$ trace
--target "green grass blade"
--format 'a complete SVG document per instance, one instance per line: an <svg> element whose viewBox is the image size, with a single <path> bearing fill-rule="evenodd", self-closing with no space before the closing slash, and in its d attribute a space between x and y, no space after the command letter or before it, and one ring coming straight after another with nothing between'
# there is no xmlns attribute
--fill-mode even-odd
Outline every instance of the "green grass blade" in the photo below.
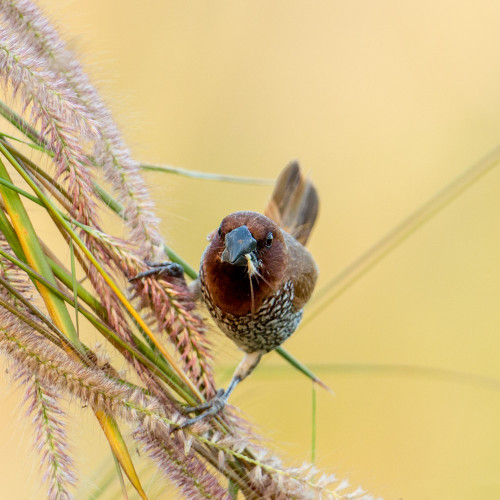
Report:
<svg viewBox="0 0 500 500"><path fill-rule="evenodd" d="M15 192L22 195L22 196L39 205L39 206L43 206L39 199L29 193L21 188L18 187L8 180L3 178L0 178L0 184L5 187L6 187Z"/></svg>
<svg viewBox="0 0 500 500"><path fill-rule="evenodd" d="M155 171L179 175L190 178L204 180L218 181L234 183L260 185L274 185L275 181L272 179L257 178L225 175L221 174L200 172L173 166L161 165L141 164L140 166L142 170L149 171Z"/></svg>
<svg viewBox="0 0 500 500"><path fill-rule="evenodd" d="M14 230L18 238L23 251L30 266L52 284L56 284L55 278L44 254L39 240L29 217L17 193L1 183L0 190ZM58 328L70 339L73 344L78 345L79 343L77 334L64 302L37 281L35 285L38 289L45 303L51 317ZM4 163L0 159L0 177L10 183L12 183ZM10 160L4 152L4 156Z"/></svg>
<svg viewBox="0 0 500 500"><path fill-rule="evenodd" d="M234 482L230 479L229 478L228 485L228 492L232 500L237 500L239 490L239 486Z"/></svg>
<svg viewBox="0 0 500 500"><path fill-rule="evenodd" d="M114 418L101 411L97 410L94 412L108 440L114 455L120 464L123 470L138 493L143 500L147 500L147 497L143 489L133 463L125 441L117 424Z"/></svg>
<svg viewBox="0 0 500 500"><path fill-rule="evenodd" d="M0 230L3 234L5 239L18 258L26 263L26 258L23 250L16 233L10 222L5 214L3 210L0 209ZM4 180L0 178L0 182Z"/></svg>
<svg viewBox="0 0 500 500"><path fill-rule="evenodd" d="M93 182L94 188L101 199L110 209L118 215L124 220L126 219L124 212L124 207L116 200L104 189L97 183Z"/></svg>
<svg viewBox="0 0 500 500"><path fill-rule="evenodd" d="M284 349L280 346L274 350L295 368L309 378L315 383L319 385L325 389L333 395L334 395L334 391L330 388L320 379L306 366L295 358Z"/></svg>
<svg viewBox="0 0 500 500"><path fill-rule="evenodd" d="M74 303L75 323L77 332L79 335L79 326L78 303L78 289L76 277L75 259L74 252L73 240L69 240L70 248L71 272L72 280L72 284Z"/></svg>
<svg viewBox="0 0 500 500"><path fill-rule="evenodd" d="M8 134L0 132L0 137L5 138L18 142L38 151L49 154L46 149L39 145L31 142L28 142Z"/></svg>
<svg viewBox="0 0 500 500"><path fill-rule="evenodd" d="M27 137L36 144L44 148L44 144L40 137L39 133L23 118L13 110L6 105L3 101L0 101L0 115L7 119L9 122Z"/></svg>
<svg viewBox="0 0 500 500"><path fill-rule="evenodd" d="M316 458L316 443L317 421L317 412L316 389L316 384L312 383L312 410L311 433L311 462L314 466Z"/></svg>
<svg viewBox="0 0 500 500"><path fill-rule="evenodd" d="M128 500L128 494L126 488L125 482L123 476L119 461L114 453L112 453L113 461L115 465L115 472L120 484L121 493L122 497L124 500Z"/></svg>

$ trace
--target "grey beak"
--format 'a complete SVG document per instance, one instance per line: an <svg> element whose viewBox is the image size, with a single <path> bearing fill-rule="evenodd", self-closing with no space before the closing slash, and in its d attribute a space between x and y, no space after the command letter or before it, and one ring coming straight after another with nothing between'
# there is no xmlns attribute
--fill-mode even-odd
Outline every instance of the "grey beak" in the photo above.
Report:
<svg viewBox="0 0 500 500"><path fill-rule="evenodd" d="M221 260L232 265L246 265L247 263L245 255L254 251L257 247L257 242L253 237L247 226L243 225L229 232L225 237L225 249L221 256Z"/></svg>

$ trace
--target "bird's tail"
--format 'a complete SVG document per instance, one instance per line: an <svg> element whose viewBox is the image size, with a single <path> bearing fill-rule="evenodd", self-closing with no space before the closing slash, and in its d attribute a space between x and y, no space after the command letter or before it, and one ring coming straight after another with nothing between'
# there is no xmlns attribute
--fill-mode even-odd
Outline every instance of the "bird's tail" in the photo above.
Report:
<svg viewBox="0 0 500 500"><path fill-rule="evenodd" d="M278 178L271 198L264 212L265 215L270 218L302 244L305 245L309 237L315 223L317 217L319 205L319 200L316 189L310 180L305 178L297 161L291 161L283 170Z"/></svg>

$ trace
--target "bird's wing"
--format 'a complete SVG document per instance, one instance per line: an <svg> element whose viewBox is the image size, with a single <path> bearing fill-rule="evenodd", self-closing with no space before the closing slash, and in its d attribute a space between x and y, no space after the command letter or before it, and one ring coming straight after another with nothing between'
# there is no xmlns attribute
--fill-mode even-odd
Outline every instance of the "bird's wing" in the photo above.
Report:
<svg viewBox="0 0 500 500"><path fill-rule="evenodd" d="M310 180L304 176L297 161L292 161L283 170L278 178L271 198L264 212L265 215L270 218L291 235L301 244L305 245L311 232L318 214L319 204L319 199L316 189Z"/></svg>
<svg viewBox="0 0 500 500"><path fill-rule="evenodd" d="M288 264L289 276L294 286L294 295L293 304L296 310L300 310L308 301L312 293L318 277L318 268L312 256L307 249L292 236L284 231L283 232L284 239L287 246L289 260Z"/></svg>

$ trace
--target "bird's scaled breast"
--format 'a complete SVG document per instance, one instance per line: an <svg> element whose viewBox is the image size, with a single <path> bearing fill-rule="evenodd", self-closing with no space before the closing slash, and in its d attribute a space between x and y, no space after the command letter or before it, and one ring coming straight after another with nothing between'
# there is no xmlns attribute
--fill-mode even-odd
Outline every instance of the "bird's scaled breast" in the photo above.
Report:
<svg viewBox="0 0 500 500"><path fill-rule="evenodd" d="M200 274L201 291L208 310L219 328L245 352L251 352L259 350L270 351L282 344L296 329L302 317L302 310L297 311L293 306L294 292L293 282L288 281L276 292L264 300L261 306L256 312L243 315L233 315L222 310L214 302L204 279L203 273Z"/></svg>

